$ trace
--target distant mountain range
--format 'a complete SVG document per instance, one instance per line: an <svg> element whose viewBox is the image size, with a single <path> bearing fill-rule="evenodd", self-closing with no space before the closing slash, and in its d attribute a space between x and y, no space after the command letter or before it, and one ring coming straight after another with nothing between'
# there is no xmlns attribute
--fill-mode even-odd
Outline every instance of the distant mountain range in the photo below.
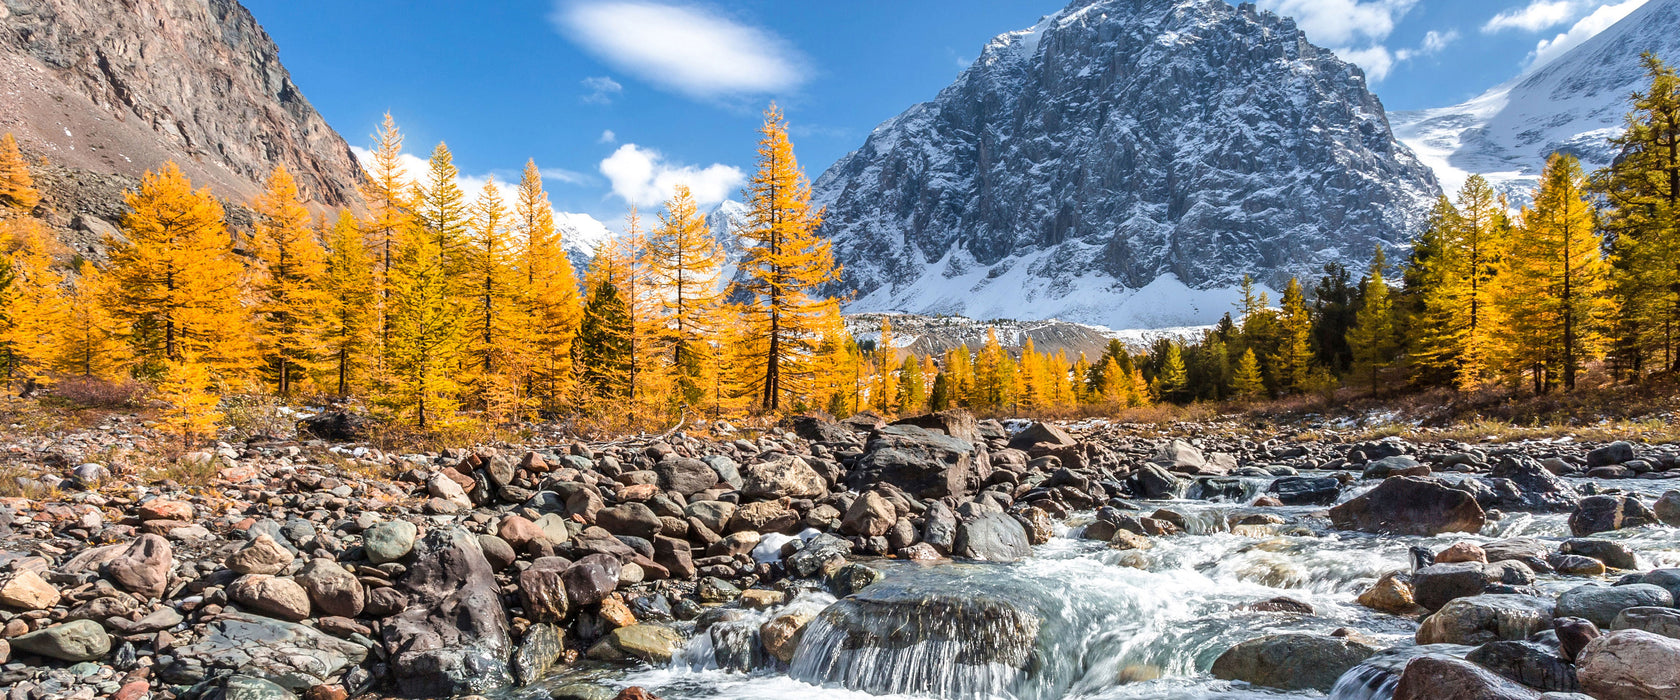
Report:
<svg viewBox="0 0 1680 700"><path fill-rule="evenodd" d="M1463 104L1434 109L1391 113L1395 134L1432 167L1448 192L1456 191L1470 174L1482 174L1517 204L1526 203L1548 156L1559 151L1577 155L1589 171L1608 165L1617 155L1608 139L1623 132L1631 94L1649 84L1639 56L1646 51L1653 52L1673 66L1680 61L1680 0L1651 0L1614 25L1562 55Z"/></svg>

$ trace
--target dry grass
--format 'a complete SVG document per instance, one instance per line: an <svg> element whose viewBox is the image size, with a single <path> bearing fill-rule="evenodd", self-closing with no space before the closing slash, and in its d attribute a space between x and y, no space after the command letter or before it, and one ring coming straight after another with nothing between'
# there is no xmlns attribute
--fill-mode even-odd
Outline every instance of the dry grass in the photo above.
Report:
<svg viewBox="0 0 1680 700"><path fill-rule="evenodd" d="M0 466L0 497L22 498L34 501L49 501L61 499L65 494L56 486L50 486L39 481L40 473L33 472L20 465L13 464Z"/></svg>

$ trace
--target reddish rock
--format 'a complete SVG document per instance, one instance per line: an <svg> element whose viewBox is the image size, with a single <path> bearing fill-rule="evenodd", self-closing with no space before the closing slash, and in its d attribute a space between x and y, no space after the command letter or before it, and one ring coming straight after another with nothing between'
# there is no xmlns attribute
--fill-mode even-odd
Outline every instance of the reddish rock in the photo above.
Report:
<svg viewBox="0 0 1680 700"><path fill-rule="evenodd" d="M191 504L180 501L161 499L155 499L139 506L137 513L142 520L167 520L190 521L194 519L195 513Z"/></svg>

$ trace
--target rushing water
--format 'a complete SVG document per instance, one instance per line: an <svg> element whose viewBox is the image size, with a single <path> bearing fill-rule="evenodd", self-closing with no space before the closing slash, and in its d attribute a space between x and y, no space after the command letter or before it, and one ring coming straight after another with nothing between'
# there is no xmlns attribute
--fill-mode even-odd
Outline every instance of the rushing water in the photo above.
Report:
<svg viewBox="0 0 1680 700"><path fill-rule="evenodd" d="M1561 540L1569 535L1565 515L1510 514L1476 535L1451 534L1435 538L1378 536L1328 530L1316 507L1252 509L1244 504L1180 500L1158 505L1184 515L1188 534L1151 539L1153 549L1121 552L1078 537L1081 515L1029 559L1015 564L873 562L887 578L852 598L837 602L825 593L803 593L789 605L822 612L806 630L792 664L782 664L758 651L756 628L782 611L733 611L694 636L686 651L669 666L615 675L604 681L616 687L640 685L669 700L712 698L763 700L947 697L1037 700L1076 698L1089 700L1323 698L1323 693L1271 691L1215 680L1206 672L1217 656L1237 642L1275 633L1354 630L1382 646L1409 645L1417 626L1412 620L1374 612L1353 602L1356 595L1386 571L1409 567L1409 548L1416 545L1438 550L1456 541L1524 536ZM1344 676L1330 697L1338 700L1389 698L1396 668L1422 648L1380 656ZM1642 567L1680 566L1680 530L1644 528L1603 534L1639 551ZM1313 615L1254 611L1252 605L1281 595L1313 605ZM1284 525L1228 527L1232 516L1259 512L1284 515ZM1674 482L1623 482L1603 486L1659 493ZM1541 578L1541 588L1555 592L1580 584L1581 578ZM1373 486L1369 482L1345 489L1343 501Z"/></svg>

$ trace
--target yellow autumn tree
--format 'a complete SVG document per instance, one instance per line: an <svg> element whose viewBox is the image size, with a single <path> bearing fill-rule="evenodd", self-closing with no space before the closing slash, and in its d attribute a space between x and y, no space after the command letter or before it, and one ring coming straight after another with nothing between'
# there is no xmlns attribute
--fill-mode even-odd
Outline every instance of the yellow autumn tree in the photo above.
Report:
<svg viewBox="0 0 1680 700"><path fill-rule="evenodd" d="M896 362L897 349L895 345L890 318L883 316L881 326L872 355L869 359L871 366L871 380L869 389L870 405L883 414L891 414L896 410L898 382L893 372L898 368Z"/></svg>
<svg viewBox="0 0 1680 700"><path fill-rule="evenodd" d="M514 206L513 225L523 246L521 255L525 278L523 303L525 327L519 333L528 345L530 356L527 366L528 393L542 411L557 411L569 403L576 380L572 359L574 342L582 319L582 309L577 277L564 249L562 237L553 220L553 212L534 161L526 163Z"/></svg>
<svg viewBox="0 0 1680 700"><path fill-rule="evenodd" d="M187 351L186 356L179 360L165 358L156 388L157 396L166 406L161 422L164 427L180 437L183 448L191 447L197 437L212 436L222 415L218 409L215 382L210 372L210 363L193 356L192 351Z"/></svg>
<svg viewBox="0 0 1680 700"><path fill-rule="evenodd" d="M373 137L376 143L371 155L371 162L365 167L366 179L358 186L368 207L368 216L363 223L363 229L374 264L373 288L377 305L374 310L378 331L376 356L381 355L391 333L387 309L390 303L390 292L387 286L404 231L408 229L414 203L412 188L401 161L403 139L390 114L386 113L382 124Z"/></svg>
<svg viewBox="0 0 1680 700"><path fill-rule="evenodd" d="M138 189L125 195L131 212L123 219L124 238L110 240L110 296L107 304L116 320L125 327L143 371L155 375L163 372L166 359L178 363L204 363L210 376L221 384L235 384L247 378L258 362L249 310L243 306L245 271L232 249L231 239L223 224L223 209L207 189L196 190L173 162L144 176Z"/></svg>
<svg viewBox="0 0 1680 700"><path fill-rule="evenodd" d="M252 204L255 215L254 246L259 267L256 273L256 314L263 368L279 396L287 397L317 368L324 353L321 342L321 326L330 300L320 286L326 274L326 261L312 226L311 215L300 200L294 179L283 166L276 166L265 184L265 192Z"/></svg>
<svg viewBox="0 0 1680 700"><path fill-rule="evenodd" d="M1509 257L1508 271L1501 283L1501 308L1509 322L1508 332L1502 335L1499 352L1512 372L1528 374L1537 394L1559 383L1567 390L1573 389L1583 363L1602 354L1604 323L1608 316L1609 268L1602 255L1602 242L1596 231L1595 213L1587 191L1587 179L1575 157L1556 153L1547 163L1531 207L1524 208Z"/></svg>
<svg viewBox="0 0 1680 700"><path fill-rule="evenodd" d="M1297 278L1292 277L1286 286L1282 299L1282 312L1279 317L1282 341L1272 361L1272 366L1277 370L1280 390L1304 391L1314 360L1312 345L1312 319L1306 303L1304 291Z"/></svg>
<svg viewBox="0 0 1680 700"><path fill-rule="evenodd" d="M471 378L471 401L499 422L526 410L525 377L531 354L525 330L528 326L520 300L524 297L523 280L516 266L518 252L510 234L508 212L492 177L486 183L471 208L470 239L464 250L465 293L468 299L466 313L468 374Z"/></svg>
<svg viewBox="0 0 1680 700"><path fill-rule="evenodd" d="M25 212L33 209L39 203L39 193L35 188L28 164L22 155L12 134L8 132L0 137L0 206L6 206Z"/></svg>
<svg viewBox="0 0 1680 700"><path fill-rule="evenodd" d="M326 271L321 286L325 301L320 340L332 377L330 382L338 396L346 396L356 387L360 386L379 335L375 269L369 257L365 241L355 219L348 211L343 211L327 231Z"/></svg>
<svg viewBox="0 0 1680 700"><path fill-rule="evenodd" d="M627 311L625 337L628 353L628 384L632 423L640 423L648 419L663 420L681 403L672 394L672 369L660 344L663 327L664 301L651 264L647 237L637 208L633 204L627 212L625 234L611 251L618 259L614 265L617 272L618 287Z"/></svg>
<svg viewBox="0 0 1680 700"><path fill-rule="evenodd" d="M132 359L131 349L124 339L125 329L106 307L105 300L110 293L108 278L91 264L85 264L67 299L67 318L55 367L62 374L112 381L121 378L127 371Z"/></svg>
<svg viewBox="0 0 1680 700"><path fill-rule="evenodd" d="M53 267L53 240L43 224L33 219L0 222L8 247L14 247L9 256L10 281L0 299L4 306L4 322L0 324L0 342L9 354L11 375L33 382L49 382L69 321L69 306L63 286L65 278Z"/></svg>
<svg viewBox="0 0 1680 700"><path fill-rule="evenodd" d="M748 251L741 265L741 291L752 299L748 322L757 345L753 361L753 386L763 410L774 412L793 405L808 395L811 376L811 363L819 337L816 331L819 320L833 300L820 295L821 286L839 277L829 242L817 235L823 212L811 208L809 183L796 161L782 111L773 104L766 112L757 151L757 167L747 189L749 223L739 232Z"/></svg>
<svg viewBox="0 0 1680 700"><path fill-rule="evenodd" d="M710 353L706 347L712 343L719 326L716 311L723 254L712 235L687 186L678 184L660 216L660 224L647 239L646 250L648 278L662 304L660 341L668 358L681 400L686 404L697 405L704 401L706 375L713 371L704 364Z"/></svg>
<svg viewBox="0 0 1680 700"><path fill-rule="evenodd" d="M414 214L402 234L387 284L389 336L385 351L389 377L381 402L399 416L410 415L419 427L425 428L452 418L458 405L459 377L466 343L463 305L457 292L461 276L461 250L467 226L466 203L456 181L457 173L447 147L440 143L433 153L425 177L416 190Z"/></svg>

